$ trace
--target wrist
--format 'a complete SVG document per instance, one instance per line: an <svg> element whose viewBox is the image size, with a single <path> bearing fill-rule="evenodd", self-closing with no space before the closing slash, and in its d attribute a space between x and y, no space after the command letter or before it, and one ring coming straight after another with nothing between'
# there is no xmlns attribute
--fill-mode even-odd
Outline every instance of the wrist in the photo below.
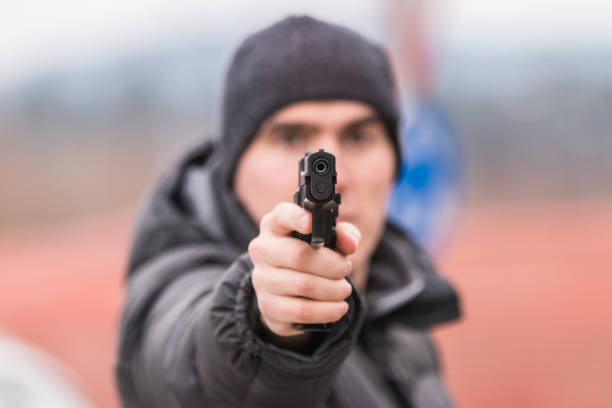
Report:
<svg viewBox="0 0 612 408"><path fill-rule="evenodd" d="M316 343L313 333L305 332L299 334L284 336L277 334L269 328L264 319L260 314L260 326L257 331L260 336L265 342L273 344L278 347L307 355L313 353Z"/></svg>

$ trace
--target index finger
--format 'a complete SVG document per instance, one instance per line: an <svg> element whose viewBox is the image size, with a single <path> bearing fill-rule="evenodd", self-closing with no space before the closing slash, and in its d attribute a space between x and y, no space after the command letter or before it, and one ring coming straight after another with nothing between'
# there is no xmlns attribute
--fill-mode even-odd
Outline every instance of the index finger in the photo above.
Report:
<svg viewBox="0 0 612 408"><path fill-rule="evenodd" d="M288 202L281 202L269 213L262 218L260 225L260 232L270 232L279 235L289 235L291 232L296 231L303 234L307 234L311 232L311 213L296 204Z"/></svg>

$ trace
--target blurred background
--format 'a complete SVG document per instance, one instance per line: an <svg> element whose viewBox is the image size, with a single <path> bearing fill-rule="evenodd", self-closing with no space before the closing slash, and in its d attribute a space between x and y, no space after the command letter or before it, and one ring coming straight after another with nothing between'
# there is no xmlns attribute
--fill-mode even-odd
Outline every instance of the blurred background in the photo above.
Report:
<svg viewBox="0 0 612 408"><path fill-rule="evenodd" d="M434 331L442 353L443 373L460 407L611 407L612 403L612 189L612 4L602 0L567 1L559 0L492 2L483 0L285 1L280 0L207 2L125 0L120 6L110 2L64 0L45 2L27 0L5 4L0 20L0 287L0 407L33 406L118 407L112 373L124 271L134 216L145 192L185 146L202 138L216 137L224 71L233 52L244 36L291 13L304 13L352 27L390 50L401 89L405 164L390 205L390 216L408 229L434 254L439 270L456 284L462 296L464 319Z"/></svg>

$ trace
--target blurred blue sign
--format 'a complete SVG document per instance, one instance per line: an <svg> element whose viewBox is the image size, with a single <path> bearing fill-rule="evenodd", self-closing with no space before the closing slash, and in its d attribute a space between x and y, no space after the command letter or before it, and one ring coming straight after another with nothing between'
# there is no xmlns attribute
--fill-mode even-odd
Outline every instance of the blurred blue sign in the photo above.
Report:
<svg viewBox="0 0 612 408"><path fill-rule="evenodd" d="M414 112L403 111L401 133L402 153L402 162L399 176L391 197L389 207L389 218L410 233L422 245L434 254L439 252L447 241L456 219L462 188L461 152L457 137L451 124L441 106L431 99L422 99L417 102Z"/></svg>

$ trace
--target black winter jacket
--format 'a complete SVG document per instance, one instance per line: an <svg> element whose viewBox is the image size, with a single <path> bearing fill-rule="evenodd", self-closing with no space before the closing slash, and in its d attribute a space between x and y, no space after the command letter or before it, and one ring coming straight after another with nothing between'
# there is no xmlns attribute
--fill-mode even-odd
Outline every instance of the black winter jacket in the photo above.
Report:
<svg viewBox="0 0 612 408"><path fill-rule="evenodd" d="M459 317L458 297L452 286L437 274L421 249L400 230L389 223L373 256L366 293L361 295L355 289L349 299L350 310L330 331L316 339L316 347L307 355L282 349L266 342L262 330L250 277L253 266L246 251L248 244L257 234L257 228L234 197L223 185L218 174L220 160L212 143L204 143L189 150L155 187L140 214L128 266L126 298L122 313L116 378L124 407L168 408L237 407L369 407L451 407L452 403L440 378L437 354L426 330L437 324Z"/></svg>

